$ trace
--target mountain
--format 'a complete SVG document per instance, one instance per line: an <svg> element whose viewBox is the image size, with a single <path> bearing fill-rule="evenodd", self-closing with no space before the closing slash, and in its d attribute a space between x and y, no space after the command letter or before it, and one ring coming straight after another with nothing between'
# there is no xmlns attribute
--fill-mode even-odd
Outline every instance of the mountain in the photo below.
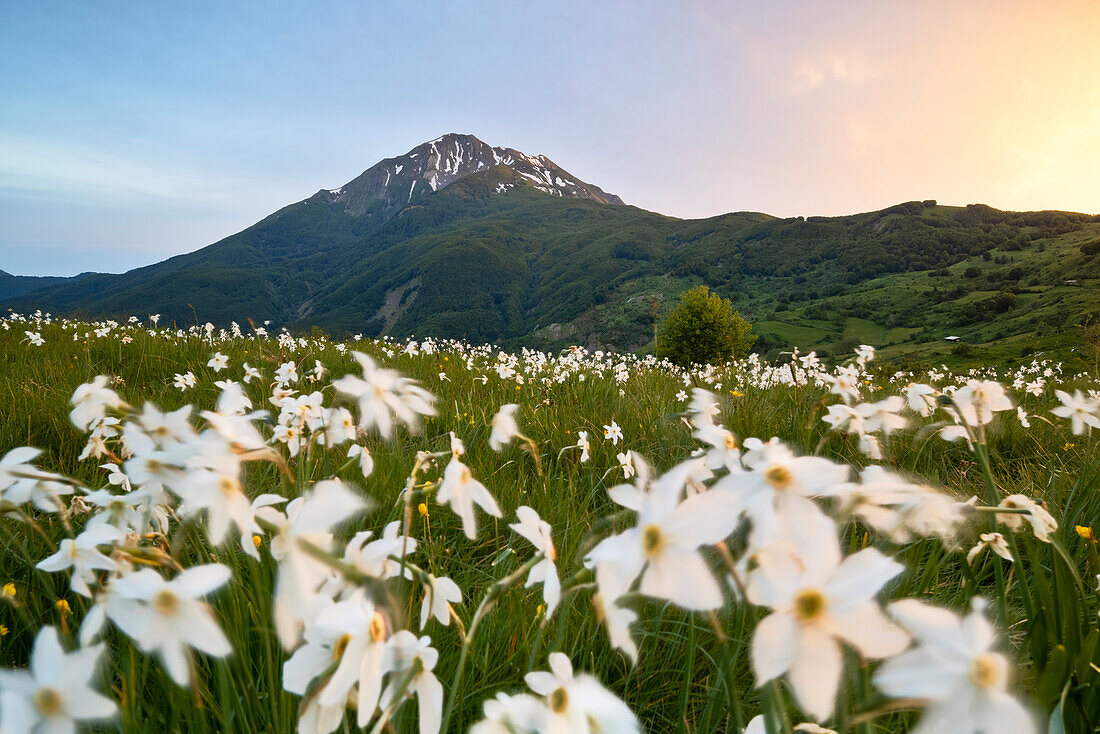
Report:
<svg viewBox="0 0 1100 734"><path fill-rule="evenodd" d="M20 283L6 291L0 277L0 303L15 310L116 317L162 313L162 323L271 321L277 327L320 328L339 334L462 337L477 341L557 347L573 343L632 350L652 341L654 316L667 311L680 291L703 282L728 298L755 323L764 352L797 346L839 353L860 342L884 346L896 353L932 354L945 349L943 337L956 334L968 343L1006 344L1017 351L1040 348L1100 307L1100 217L1066 212L1005 212L981 205L954 207L916 200L878 211L839 217L781 218L743 211L699 220L681 220L633 207L539 156L487 145L473 136L450 134L378 163L339 189L319 191L208 247L118 275L91 274L58 282Z"/></svg>
<svg viewBox="0 0 1100 734"><path fill-rule="evenodd" d="M531 156L509 148L492 147L471 135L448 134L417 147L402 156L381 161L341 188L318 192L318 196L343 207L348 216L377 217L384 221L415 201L419 201L458 180L479 172L493 172L497 180L498 193L522 183L544 193L570 199L587 199L601 203L622 205L621 199L573 176L542 155Z"/></svg>
<svg viewBox="0 0 1100 734"><path fill-rule="evenodd" d="M24 294L36 291L51 286L70 282L89 274L85 273L72 278L48 276L44 277L26 276L16 276L0 269L0 303L13 299Z"/></svg>

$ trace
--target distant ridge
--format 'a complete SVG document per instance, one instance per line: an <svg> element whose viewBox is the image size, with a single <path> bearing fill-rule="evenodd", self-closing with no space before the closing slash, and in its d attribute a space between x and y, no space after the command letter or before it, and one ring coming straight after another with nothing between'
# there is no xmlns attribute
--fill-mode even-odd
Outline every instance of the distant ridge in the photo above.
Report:
<svg viewBox="0 0 1100 734"><path fill-rule="evenodd" d="M984 205L942 206L931 200L907 202L878 211L838 217L781 218L741 211L700 220L681 220L642 210L557 166L549 157L489 145L473 136L450 133L379 162L338 189L321 190L210 246L119 275L86 274L70 279L0 275L0 305L18 310L113 318L160 313L163 323L271 321L274 328L320 328L339 334L458 337L477 342L559 347L573 343L621 349L640 349L652 340L654 315L664 312L682 290L703 282L730 299L755 323L764 352L792 346L840 353L861 342L901 350L940 348L945 335L959 335L963 343L1028 338L1042 344L1100 309L1100 218L1067 212L1003 212Z"/></svg>

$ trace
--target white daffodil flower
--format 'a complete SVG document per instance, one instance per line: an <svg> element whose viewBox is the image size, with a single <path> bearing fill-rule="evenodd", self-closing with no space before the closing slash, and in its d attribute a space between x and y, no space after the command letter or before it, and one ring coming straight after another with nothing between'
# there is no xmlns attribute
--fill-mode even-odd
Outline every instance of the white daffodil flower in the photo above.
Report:
<svg viewBox="0 0 1100 734"><path fill-rule="evenodd" d="M451 617L449 605L462 602L462 592L451 578L429 575L429 583L424 585L424 595L420 613L420 629L424 628L429 618L433 618L445 626L449 625Z"/></svg>
<svg viewBox="0 0 1100 734"><path fill-rule="evenodd" d="M317 616L316 625L332 643L331 660L339 661L336 669L319 693L319 703L324 707L347 701L350 694L356 690L357 720L359 728L365 727L373 716L381 694L383 676L388 672L386 643L388 636L385 619L361 590L348 599L329 606Z"/></svg>
<svg viewBox="0 0 1100 734"><path fill-rule="evenodd" d="M855 410L861 417L864 431L870 433L881 432L888 435L905 427L907 422L905 418L897 414L904 408L905 402L900 396L891 396L881 401L873 403L864 403L856 406Z"/></svg>
<svg viewBox="0 0 1100 734"><path fill-rule="evenodd" d="M778 543L753 555L757 566L746 586L750 602L774 610L756 626L752 645L752 662L758 685L785 674L802 709L820 721L832 715L842 674L843 654L840 642L851 644L865 658L877 659L892 656L907 647L909 636L886 618L874 598L885 584L903 571L905 567L870 547L841 561L834 528L826 532L803 535L797 544Z"/></svg>
<svg viewBox="0 0 1100 734"><path fill-rule="evenodd" d="M101 375L94 378L91 382L80 385L74 392L70 402L74 406L70 414L70 420L78 428L82 430L89 430L106 416L106 410L122 408L125 404L117 393L107 387L108 377Z"/></svg>
<svg viewBox="0 0 1100 734"><path fill-rule="evenodd" d="M691 417L692 424L698 429L714 423L719 413L719 409L714 394L702 388L693 388L691 401L686 411Z"/></svg>
<svg viewBox="0 0 1100 734"><path fill-rule="evenodd" d="M991 649L995 640L994 629L977 608L961 620L955 613L914 600L901 600L890 605L889 613L912 634L918 645L882 664L873 676L876 687L890 697L923 699L929 702L912 734L1034 734L1038 729L1025 707L1008 693L1010 663L1004 655Z"/></svg>
<svg viewBox="0 0 1100 734"><path fill-rule="evenodd" d="M475 479L467 466L456 458L452 458L444 471L443 480L437 495L437 501L441 504L447 504L461 518L464 531L469 539L475 539L477 528L474 507L475 503L491 516L499 518L502 514L495 500L482 483Z"/></svg>
<svg viewBox="0 0 1100 734"><path fill-rule="evenodd" d="M356 422L350 411L342 407L321 410L322 416L317 422L317 426L314 430L320 437L325 447L329 449L347 442L355 440L358 432Z"/></svg>
<svg viewBox="0 0 1100 734"><path fill-rule="evenodd" d="M938 392L934 387L926 384L912 383L905 388L904 392L910 409L924 417L928 417L936 409L936 396Z"/></svg>
<svg viewBox="0 0 1100 734"><path fill-rule="evenodd" d="M326 480L318 483L304 495L291 501L287 506L285 514L272 507L257 508L256 514L279 528L271 540L271 555L279 563L275 591L274 619L277 634L285 648L292 649L297 643L300 636L302 623L311 615L316 605L317 591L329 576L331 568L301 548L300 541L305 541L325 552L332 550L332 528L365 508L365 502L338 480Z"/></svg>
<svg viewBox="0 0 1100 734"><path fill-rule="evenodd" d="M700 610L714 609L722 605L721 589L698 549L702 546L717 543L730 535L739 522L738 504L732 493L712 491L698 493L680 501L688 479L702 472L710 475L702 458L684 462L651 484L649 492L642 492L628 485L620 485L612 498L638 511L637 526L622 533L605 538L586 556L585 563L591 568L602 562L610 563L623 577L632 580L641 575L640 592L646 595L669 600L685 609Z"/></svg>
<svg viewBox="0 0 1100 734"><path fill-rule="evenodd" d="M401 534L402 522L393 520L384 529L382 535L374 540L370 540L373 535L372 531L364 531L356 534L345 547L344 560L366 575L380 579L387 579L401 576L401 564L391 557L413 554L419 545L415 539ZM404 578L409 579L413 578L410 568L405 568Z"/></svg>
<svg viewBox="0 0 1100 734"><path fill-rule="evenodd" d="M1002 385L995 381L968 380L966 385L952 393L953 407L948 408L949 412L962 419L970 427L989 424L993 419L994 413L1014 409L1013 404L1006 394Z"/></svg>
<svg viewBox="0 0 1100 734"><path fill-rule="evenodd" d="M820 496L838 498L840 510L853 515L870 527L886 535L895 543L906 543L917 537L938 537L946 541L950 540L965 521L966 504L933 489L912 482L879 466L871 465L862 470L859 483L843 483L831 485L822 491Z"/></svg>
<svg viewBox="0 0 1100 734"><path fill-rule="evenodd" d="M632 457L632 452L628 451L627 452L617 453L616 457L618 461L626 479L629 479L634 476L635 472Z"/></svg>
<svg viewBox="0 0 1100 734"><path fill-rule="evenodd" d="M865 431L863 415L854 408L844 403L828 405L826 415L822 416L822 421L830 425L831 430L857 434L861 434Z"/></svg>
<svg viewBox="0 0 1100 734"><path fill-rule="evenodd" d="M525 588L543 582L543 596L546 607L546 618L551 616L560 600L561 586L556 567L557 552L552 540L551 527L547 522L541 519L535 510L527 506L520 506L516 511L517 518L520 522L508 525L510 528L529 541L545 558L530 569Z"/></svg>
<svg viewBox="0 0 1100 734"><path fill-rule="evenodd" d="M1026 514L1012 513L1000 513L996 515L998 521L1006 525L1013 531L1017 531L1026 523L1030 525L1035 537L1043 542L1050 543L1050 535L1058 529L1058 523L1050 513L1037 502L1023 495L1015 494L1005 498L999 503L998 507L1027 510Z"/></svg>
<svg viewBox="0 0 1100 734"><path fill-rule="evenodd" d="M210 608L201 598L226 584L232 576L229 568L218 563L188 568L169 581L150 568L121 577L113 582L112 589L121 599L136 602L107 609L112 621L147 653L157 652L171 678L180 686L189 686L188 646L220 658L232 653L230 643L216 621Z"/></svg>
<svg viewBox="0 0 1100 734"><path fill-rule="evenodd" d="M374 466L373 458L370 452L364 447L358 444L352 444L348 450L347 456L349 459L357 457L360 469L365 479L373 472Z"/></svg>
<svg viewBox="0 0 1100 734"><path fill-rule="evenodd" d="M219 372L228 367L229 360L228 356L220 352L216 352L207 363L208 367L212 368L215 373Z"/></svg>
<svg viewBox="0 0 1100 734"><path fill-rule="evenodd" d="M72 494L72 488L59 482L59 476L42 470L30 463L42 453L39 449L28 447L19 447L7 452L0 460L0 499L18 505L31 502L43 512L56 512L59 508L59 495Z"/></svg>
<svg viewBox="0 0 1100 734"><path fill-rule="evenodd" d="M89 585L96 581L96 571L105 570L115 570L118 565L115 561L98 550L98 546L112 545L123 537L121 531L108 523L91 521L75 540L68 538L62 540L58 551L37 564L36 568L49 572L56 572L71 568L70 585L73 591L83 596L91 598L92 594Z"/></svg>
<svg viewBox="0 0 1100 734"><path fill-rule="evenodd" d="M695 430L692 435L698 440L711 446L705 453L707 468L715 471L723 468L730 472L741 471L741 454L738 441L735 435L723 426L713 423L709 423Z"/></svg>
<svg viewBox="0 0 1100 734"><path fill-rule="evenodd" d="M389 438L396 423L403 423L412 431L417 431L421 416L433 416L438 413L433 406L436 397L423 389L416 381L402 376L394 370L379 368L371 357L359 352L352 353L363 369L363 378L350 375L345 376L332 383L337 390L358 400L360 412L359 425L365 429L375 428L385 438Z"/></svg>
<svg viewBox="0 0 1100 734"><path fill-rule="evenodd" d="M295 361L288 361L279 365L274 374L274 379L277 384L285 386L289 384L298 382L299 378L297 370L297 366Z"/></svg>
<svg viewBox="0 0 1100 734"><path fill-rule="evenodd" d="M987 547L1001 557L1011 562L1014 560L1007 542L1001 533L982 533L979 537L979 542L967 552L966 559L968 564L973 564L974 559Z"/></svg>
<svg viewBox="0 0 1100 734"><path fill-rule="evenodd" d="M601 732L613 732L624 734L642 731L635 715L619 698L605 688L593 677L583 674L575 676L569 658L562 653L556 652L549 655L550 672L530 672L525 677L525 681L532 691L544 697L546 708L546 717L535 730L542 732L581 734L597 734Z"/></svg>
<svg viewBox="0 0 1100 734"><path fill-rule="evenodd" d="M847 482L851 469L820 457L809 456L799 457L784 445L777 443L762 444L751 456L746 453L745 462L749 467L749 471L731 473L717 482L712 492L731 495L739 505L739 509L752 521L752 535L751 542L754 547L763 547L784 535L787 528L798 527L794 517L821 513L810 498L823 494L830 486Z"/></svg>
<svg viewBox="0 0 1100 734"><path fill-rule="evenodd" d="M1094 428L1100 428L1100 401L1095 400L1084 397L1080 390L1075 390L1073 396L1061 390L1055 390L1055 394L1063 404L1050 411L1057 416L1071 419L1071 429L1074 435L1081 435Z"/></svg>
<svg viewBox="0 0 1100 734"><path fill-rule="evenodd" d="M519 408L518 404L506 404L501 407L492 419L491 424L492 429L489 439L489 444L492 450L499 452L504 446L509 443L520 433L515 415Z"/></svg>
<svg viewBox="0 0 1100 734"><path fill-rule="evenodd" d="M252 402L245 394L240 384L232 380L215 381L215 385L222 390L215 405L217 412L224 414L244 414L253 408Z"/></svg>
<svg viewBox="0 0 1100 734"><path fill-rule="evenodd" d="M431 647L431 639L426 636L418 638L408 630L400 630L391 637L388 650L390 658L387 669L391 671L389 683L380 696L380 707L387 708L397 695L396 684L413 665L419 663L419 671L414 674L409 687L404 694L407 698L415 693L418 705L418 734L437 734L440 728L444 698L443 687L432 671L438 660L438 651Z"/></svg>
<svg viewBox="0 0 1100 734"><path fill-rule="evenodd" d="M495 697L483 702L484 718L470 729L469 734L528 734L539 731L539 727L548 717L546 705L539 699L528 694L509 695L498 692Z"/></svg>
<svg viewBox="0 0 1100 734"><path fill-rule="evenodd" d="M639 617L633 610L618 605L618 599L628 592L632 580L623 578L612 563L598 563L595 571L597 590L591 597L597 620L606 627L611 645L620 650L629 657L632 663L637 662L638 650L630 631L631 626Z"/></svg>
<svg viewBox="0 0 1100 734"><path fill-rule="evenodd" d="M195 429L189 421L192 407L187 405L174 411L162 412L150 402L146 402L140 415L137 419L138 424L145 434L157 448L166 449L173 445L184 444L193 440L196 435Z"/></svg>
<svg viewBox="0 0 1100 734"><path fill-rule="evenodd" d="M582 430L578 432L578 440L575 446L581 450L580 462L584 463L588 461L590 457L589 453L590 449L590 445L588 439L588 433Z"/></svg>
<svg viewBox="0 0 1100 734"><path fill-rule="evenodd" d="M118 710L115 703L90 686L105 645L101 644L67 653L62 649L56 627L48 626L42 628L35 637L28 670L0 670L0 729L7 734L35 733L40 734L75 734L78 723L100 721L114 716Z"/></svg>

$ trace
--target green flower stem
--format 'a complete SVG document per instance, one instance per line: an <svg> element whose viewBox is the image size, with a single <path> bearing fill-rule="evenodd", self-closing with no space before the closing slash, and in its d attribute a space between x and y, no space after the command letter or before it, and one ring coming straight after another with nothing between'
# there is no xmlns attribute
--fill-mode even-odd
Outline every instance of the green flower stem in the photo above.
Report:
<svg viewBox="0 0 1100 734"><path fill-rule="evenodd" d="M297 545L304 553L341 573L348 581L368 588L377 600L389 599L389 592L385 585L380 580L361 571L353 565L313 544L303 538L297 538Z"/></svg>
<svg viewBox="0 0 1100 734"><path fill-rule="evenodd" d="M972 452L976 457L982 470L985 486L986 502L991 508L999 505L1001 499L991 469L984 427L979 424L976 431L962 418L963 413L952 397L941 396L941 400L946 397L947 402L951 405L966 430ZM1010 626L1008 615L1007 594L1003 568L1000 563L994 563L994 571L997 590L999 617L1001 624L1006 627ZM989 520L990 532L997 532L997 515L992 513Z"/></svg>
<svg viewBox="0 0 1100 734"><path fill-rule="evenodd" d="M483 598L472 619L461 651L458 664L441 720L440 734L446 734L452 710L460 694L462 678L467 659L481 621L504 591L512 585L523 578L535 565L544 559L544 554L540 552L512 573L492 586Z"/></svg>
<svg viewBox="0 0 1100 734"><path fill-rule="evenodd" d="M982 469L986 487L986 501L988 505L995 506L999 504L1000 498L991 469L987 447L984 432L979 425L979 434L981 442L975 445L974 452L977 456ZM1004 570L1001 563L994 563L994 570L998 596L999 613L1001 624L1007 627L1011 625L1008 614L1007 591L1004 576ZM996 532L997 524L997 517L995 513L990 516L990 532Z"/></svg>
<svg viewBox="0 0 1100 734"><path fill-rule="evenodd" d="M765 718L766 729L769 734L793 734L792 727L784 706L782 694L778 678L773 678L763 690L768 712Z"/></svg>
<svg viewBox="0 0 1100 734"><path fill-rule="evenodd" d="M381 734L387 723L404 700L404 696L409 687L418 675L423 671L422 661L418 657L396 686L393 697L386 709L382 711L370 734Z"/></svg>
<svg viewBox="0 0 1100 734"><path fill-rule="evenodd" d="M996 507L997 506L972 506L969 511L989 514L997 515L1008 514L1031 515L1031 510L1024 508Z"/></svg>

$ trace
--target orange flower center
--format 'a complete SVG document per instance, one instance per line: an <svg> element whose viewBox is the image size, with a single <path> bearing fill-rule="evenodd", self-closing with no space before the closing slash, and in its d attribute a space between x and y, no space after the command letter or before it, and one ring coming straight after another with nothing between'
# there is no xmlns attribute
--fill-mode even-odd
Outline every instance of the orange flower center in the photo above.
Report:
<svg viewBox="0 0 1100 734"><path fill-rule="evenodd" d="M802 591L794 598L793 607L796 618L801 622L806 623L815 621L824 615L827 605L827 600L823 592L817 589L807 589Z"/></svg>
<svg viewBox="0 0 1100 734"><path fill-rule="evenodd" d="M63 705L62 698L58 691L52 688L45 687L37 690L34 695L33 700L33 704L38 713L45 717L51 717L61 712Z"/></svg>
<svg viewBox="0 0 1100 734"><path fill-rule="evenodd" d="M162 589L152 598L152 607L159 613L163 615L169 615L173 614L177 611L179 604L179 600L176 594L169 589Z"/></svg>

